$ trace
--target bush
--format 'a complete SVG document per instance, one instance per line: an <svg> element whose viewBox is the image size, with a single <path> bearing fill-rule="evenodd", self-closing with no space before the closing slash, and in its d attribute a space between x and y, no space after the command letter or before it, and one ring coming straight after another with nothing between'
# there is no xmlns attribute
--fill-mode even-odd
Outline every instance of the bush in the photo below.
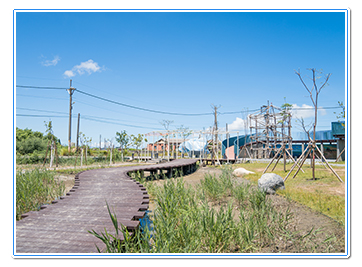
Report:
<svg viewBox="0 0 362 267"><path fill-rule="evenodd" d="M35 137L31 137L24 140L16 142L16 152L22 155L30 154L36 151L40 152L45 150L47 146L47 142L46 140Z"/></svg>

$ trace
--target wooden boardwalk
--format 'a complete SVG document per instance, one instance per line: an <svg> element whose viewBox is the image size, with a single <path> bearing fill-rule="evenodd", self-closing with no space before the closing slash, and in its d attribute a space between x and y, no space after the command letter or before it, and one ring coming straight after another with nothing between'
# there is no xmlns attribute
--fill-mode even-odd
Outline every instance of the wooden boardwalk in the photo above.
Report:
<svg viewBox="0 0 362 267"><path fill-rule="evenodd" d="M75 178L75 186L67 195L38 211L29 212L23 215L23 219L16 222L16 254L32 253L37 254L72 254L97 253L96 245L101 249L105 248L104 244L87 231L94 229L97 233L104 232L104 228L114 235L114 229L106 205L108 204L112 212L116 214L118 221L124 225L131 231L138 227L139 219L143 217L148 208L149 198L145 187L132 179L128 174L137 171L141 172L148 171L152 174L166 170L169 177L177 170L186 174L195 170L197 159L182 159L160 164L90 170L77 174Z"/></svg>

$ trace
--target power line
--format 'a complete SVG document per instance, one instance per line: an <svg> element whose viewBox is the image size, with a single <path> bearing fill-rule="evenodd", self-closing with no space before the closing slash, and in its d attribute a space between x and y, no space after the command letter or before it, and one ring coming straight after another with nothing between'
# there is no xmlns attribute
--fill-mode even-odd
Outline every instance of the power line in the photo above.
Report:
<svg viewBox="0 0 362 267"><path fill-rule="evenodd" d="M93 107L104 110L110 111L116 113L118 113L124 115L128 115L134 117L142 118L144 119L158 121L156 119L143 116L139 116L134 114L131 114L114 110L106 108L91 104L87 103L83 101L81 101L76 97L74 97L74 100L77 105L78 103Z"/></svg>
<svg viewBox="0 0 362 267"><path fill-rule="evenodd" d="M17 96L27 97L40 98L47 99L51 99L64 100L68 100L68 98L61 98L53 97L37 96L32 95L18 94L17 92L16 96L19 97Z"/></svg>
<svg viewBox="0 0 362 267"><path fill-rule="evenodd" d="M188 116L198 116L209 115L213 113L201 113L197 114L187 113L180 113L168 112L160 111L152 109L148 109L131 105L126 104L101 97L76 89L76 91L85 95L101 100L111 103L139 110L156 113L169 115ZM47 89L62 90L66 90L70 88L54 87L46 87L34 86L20 85L16 85L17 88L21 88L42 89Z"/></svg>
<svg viewBox="0 0 362 267"><path fill-rule="evenodd" d="M152 127L146 127L128 124L119 123L115 122L106 121L106 120L99 119L96 117L85 115L84 116L83 114L82 119L99 122L103 123L107 123L109 124L125 126L130 127L146 129L150 129ZM45 118L57 117L58 118L68 118L68 116L66 115L46 115L28 114L16 114L16 116L25 117ZM158 130L162 130L164 129L158 128L153 128L151 129ZM78 118L76 116L72 116L72 119Z"/></svg>
<svg viewBox="0 0 362 267"><path fill-rule="evenodd" d="M16 116L31 117L47 117L45 118L54 117L59 117L66 118L69 116L63 115L65 116L59 115L42 115L26 114L16 114Z"/></svg>
<svg viewBox="0 0 362 267"><path fill-rule="evenodd" d="M114 96L120 97L128 100L140 102L138 103L147 103L148 105L149 101L136 100L137 99L127 97L120 95L115 94L114 92L112 93L103 89L102 88L102 93L104 93ZM98 90L97 88L87 85L84 84L77 81L74 83L93 89ZM172 107L161 104L157 104L158 106L168 108L174 108Z"/></svg>
<svg viewBox="0 0 362 267"><path fill-rule="evenodd" d="M218 113L222 115L229 114L236 114L240 113L255 112L261 110L259 109L255 109L253 110L238 111L230 112L224 112ZM296 110L314 110L314 107L309 107L311 108L292 108L288 109L291 111ZM343 107L337 106L335 107L321 107L317 108L318 110L329 109L338 109Z"/></svg>
<svg viewBox="0 0 362 267"><path fill-rule="evenodd" d="M61 114L67 114L69 113L63 112L52 111L42 110L36 109L24 108L16 107L16 109L25 110L33 111L44 112L52 113Z"/></svg>
<svg viewBox="0 0 362 267"><path fill-rule="evenodd" d="M81 116L85 116L87 117L96 119L107 120L119 122L123 121L124 122L129 122L131 121L124 120L120 120L111 118L103 117L91 116L87 115L83 115ZM139 122L139 123L143 125L144 124L155 125L155 123Z"/></svg>
<svg viewBox="0 0 362 267"><path fill-rule="evenodd" d="M70 88L54 87L48 87L32 86L20 85L16 85L17 88L21 88L36 89L42 89L57 90L65 90Z"/></svg>
<svg viewBox="0 0 362 267"><path fill-rule="evenodd" d="M219 114L223 115L228 114L237 114L242 113L253 112L261 110L259 109L256 109L252 110L239 111L229 112L220 112Z"/></svg>
<svg viewBox="0 0 362 267"><path fill-rule="evenodd" d="M138 107L122 103L111 100L101 97L91 94L87 93L77 89L77 92L81 93L88 96L98 99L111 103L127 107L139 110L156 113L170 115L189 116L197 116L210 115L214 113L201 113L197 114L185 113L180 113L166 112L149 109Z"/></svg>
<svg viewBox="0 0 362 267"><path fill-rule="evenodd" d="M27 108L16 107L16 109L23 110L35 111L40 112L52 113L59 114L67 114L69 113L63 112L62 112L46 110L35 109ZM129 122L131 121L125 120L121 120L112 118L102 117L87 115L83 115L82 113L82 117L84 116L90 118L105 120L107 120L119 122ZM156 123L146 122L140 122L138 123L145 124L153 125ZM73 115L72 118L75 118Z"/></svg>
<svg viewBox="0 0 362 267"><path fill-rule="evenodd" d="M118 105L139 110L155 113L162 114L170 115L187 116L197 116L211 115L215 114L211 112L209 113L181 113L169 112L161 111L139 107L119 102L98 96L76 89L76 91L82 94L104 101ZM33 86L17 85L16 87L22 88L41 89L66 90L70 88L54 87L47 87ZM220 112L221 115L233 114L237 114L249 112L254 112L259 111L259 109L255 109L253 110L236 111L226 112ZM318 108L318 110L325 109L334 109L343 108L339 106L337 107L322 107ZM291 110L310 110L314 108L312 108L291 108Z"/></svg>
<svg viewBox="0 0 362 267"><path fill-rule="evenodd" d="M83 119L93 121L104 123L108 123L109 124L125 126L129 127L138 128L146 129L150 129L150 128L151 127L146 127L133 125L125 124L121 123L111 122L103 120L98 119L94 119L87 116L83 116ZM158 128L151 128L151 129L156 130L162 130L164 129Z"/></svg>

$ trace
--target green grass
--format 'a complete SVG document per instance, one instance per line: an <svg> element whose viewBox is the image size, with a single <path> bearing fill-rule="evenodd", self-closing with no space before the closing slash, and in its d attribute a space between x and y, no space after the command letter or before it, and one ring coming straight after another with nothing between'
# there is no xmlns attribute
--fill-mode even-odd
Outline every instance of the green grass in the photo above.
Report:
<svg viewBox="0 0 362 267"><path fill-rule="evenodd" d="M312 180L312 171L309 164L304 164L303 169L305 173L300 171L297 176L293 178L294 173L293 171L285 182L285 190L280 190L276 193L289 199L300 203L309 207L314 210L322 213L332 218L344 226L345 220L345 199L344 194L336 193L336 191L342 191L345 189L334 174L320 165L316 165L316 176L317 180ZM267 165L267 163L247 163L245 164L238 164L233 166L234 169L240 167L255 172L255 174L249 174L244 177L256 185L258 180L261 176L263 171ZM273 172L283 177L284 179L288 172L284 172L283 168L283 164L279 164ZM334 170L337 171L342 180L345 181L344 173L341 171L345 167L333 166ZM289 171L293 164L287 164L287 171ZM268 171L269 173L271 170L271 166Z"/></svg>
<svg viewBox="0 0 362 267"><path fill-rule="evenodd" d="M116 221L116 215L109 212L116 234L89 232L106 243L106 252L111 253L230 253L271 252L325 252L334 251L335 236L323 238L320 242L319 230L312 229L306 233L300 233L295 231L291 223L293 216L288 210L284 211L275 210L265 193L250 185L245 185L237 183L230 167L225 167L219 177L206 175L198 187L186 186L182 178L168 179L160 186L156 186L151 182L144 183L149 194L154 198L156 205L153 215L153 232L137 230L129 239L129 233ZM127 237L124 242L120 242L115 236L120 232Z"/></svg>
<svg viewBox="0 0 362 267"><path fill-rule="evenodd" d="M54 173L50 171L38 169L33 170L24 172L18 171L16 177L16 219L19 221L21 214L28 212L28 211L39 210L41 205L49 203L53 200L59 197L64 195L64 189L65 191L64 183L54 178Z"/></svg>

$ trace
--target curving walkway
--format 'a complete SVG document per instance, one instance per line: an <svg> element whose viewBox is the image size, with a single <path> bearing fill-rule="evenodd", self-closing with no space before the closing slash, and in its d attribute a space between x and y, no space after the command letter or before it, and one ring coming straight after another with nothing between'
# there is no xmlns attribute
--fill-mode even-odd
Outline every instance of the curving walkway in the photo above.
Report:
<svg viewBox="0 0 362 267"><path fill-rule="evenodd" d="M124 225L131 231L138 227L139 221L144 215L149 203L149 197L145 188L129 176L130 173L148 171L153 175L166 170L170 178L176 171L188 174L195 170L197 159L181 159L161 164L91 170L79 173L75 176L75 185L67 195L49 205L43 206L41 210L29 212L23 215L23 219L16 222L16 254L29 253L41 254L52 253L69 253L73 254L84 253L97 253L96 244L101 250L105 248L104 244L88 232L93 229L100 234L106 228L109 233L114 234L114 229L106 205L107 202L112 212L116 213L118 221ZM118 238L123 239L122 235Z"/></svg>

